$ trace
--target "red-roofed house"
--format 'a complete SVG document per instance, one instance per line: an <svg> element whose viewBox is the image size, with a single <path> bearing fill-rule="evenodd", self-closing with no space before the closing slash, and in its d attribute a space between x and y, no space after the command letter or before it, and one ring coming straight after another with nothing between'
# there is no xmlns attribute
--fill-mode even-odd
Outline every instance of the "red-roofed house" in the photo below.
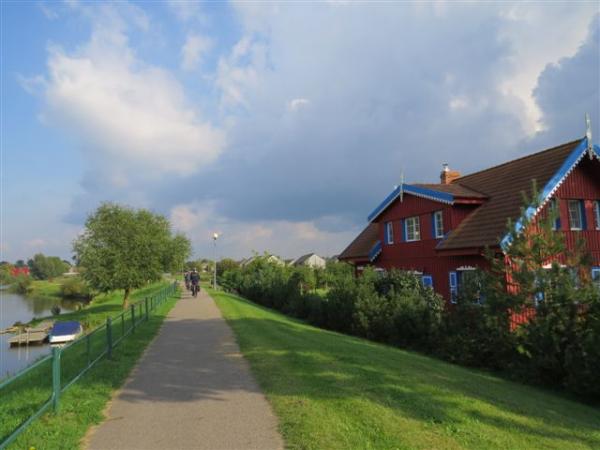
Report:
<svg viewBox="0 0 600 450"><path fill-rule="evenodd" d="M600 282L600 147L591 145L587 138L568 143L465 176L444 167L439 184L403 184L395 188L381 204L368 216L369 224L351 244L340 254L339 259L354 264L358 273L366 264L385 269L395 268L420 272L424 284L431 286L450 302L459 290L464 273L477 267L488 268L484 253L486 247L501 255L509 242L505 227L509 218L519 227L523 192L530 194L533 179L540 190L540 209L530 208L525 213L534 217L550 205L556 205L560 213L555 227L565 234L567 245L573 246L579 237L583 238L593 259L592 277Z"/></svg>

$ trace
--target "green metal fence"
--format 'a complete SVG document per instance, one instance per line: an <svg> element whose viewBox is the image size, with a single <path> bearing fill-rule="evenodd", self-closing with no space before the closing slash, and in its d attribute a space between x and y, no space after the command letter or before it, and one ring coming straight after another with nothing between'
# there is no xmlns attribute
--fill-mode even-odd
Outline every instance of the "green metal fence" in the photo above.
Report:
<svg viewBox="0 0 600 450"><path fill-rule="evenodd" d="M19 388L28 388L28 402L19 406L18 417L13 416L0 415L0 450L4 449L35 420L51 408L56 412L60 411L60 395L80 378L103 357L112 358L114 348L143 322L148 320L151 312L177 292L177 282L160 290L157 294L130 305L128 309L114 317L108 317L105 323L63 347L53 347L51 354L41 359L12 377L0 382L0 413L3 401L10 395L18 395ZM27 420L20 422L19 417L29 416Z"/></svg>

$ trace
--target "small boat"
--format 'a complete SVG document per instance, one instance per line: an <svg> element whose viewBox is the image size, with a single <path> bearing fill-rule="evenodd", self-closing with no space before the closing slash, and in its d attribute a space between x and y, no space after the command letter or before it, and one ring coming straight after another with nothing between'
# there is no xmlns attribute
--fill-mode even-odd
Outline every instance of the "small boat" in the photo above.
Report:
<svg viewBox="0 0 600 450"><path fill-rule="evenodd" d="M50 344L56 344L68 342L75 340L78 336L82 334L83 330L81 324L75 321L69 321L67 322L59 322L55 323L50 332L49 336L49 340Z"/></svg>

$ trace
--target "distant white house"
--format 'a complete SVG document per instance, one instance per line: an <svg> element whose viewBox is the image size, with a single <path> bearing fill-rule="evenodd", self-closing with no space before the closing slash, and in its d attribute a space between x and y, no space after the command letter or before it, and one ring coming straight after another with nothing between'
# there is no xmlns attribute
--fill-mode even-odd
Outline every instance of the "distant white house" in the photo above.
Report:
<svg viewBox="0 0 600 450"><path fill-rule="evenodd" d="M74 276L79 275L79 274L76 267L74 266L70 266L69 270L67 272L63 273L63 276Z"/></svg>
<svg viewBox="0 0 600 450"><path fill-rule="evenodd" d="M294 266L306 266L314 268L325 268L326 264L326 260L318 255L314 253L309 253L298 258L291 264Z"/></svg>
<svg viewBox="0 0 600 450"><path fill-rule="evenodd" d="M241 267L244 267L248 265L258 258L263 258L266 256L262 255L257 255L244 259L239 263ZM279 265L285 265L284 261L282 260L278 257L274 255L267 255L266 258L267 262L272 263Z"/></svg>

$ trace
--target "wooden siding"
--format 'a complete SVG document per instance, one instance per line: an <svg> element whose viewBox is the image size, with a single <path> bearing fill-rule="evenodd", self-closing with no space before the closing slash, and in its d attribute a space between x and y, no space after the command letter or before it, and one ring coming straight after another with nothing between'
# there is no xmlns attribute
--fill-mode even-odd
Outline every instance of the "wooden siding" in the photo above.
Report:
<svg viewBox="0 0 600 450"><path fill-rule="evenodd" d="M382 252L375 262L376 266L386 269L397 268L405 270L413 270L432 276L434 289L448 300L450 296L448 276L450 272L462 266L489 268L489 264L481 254L461 255L446 255L436 252L435 247L441 240L432 238L432 212L443 210L444 233L456 228L476 207L476 205L450 205L406 194L402 202L397 198L377 220L379 224L379 238L385 243L385 223L391 221L394 229L394 243L389 245L383 244ZM600 161L591 161L586 156L558 189L555 196L559 201L561 224L561 230L565 235L567 245L572 249L579 238L585 239L587 250L591 253L595 265L600 265L600 230L596 230L593 208L593 202L600 199ZM587 230L573 232L569 228L567 199L585 200ZM419 216L421 237L420 241L404 242L402 238L401 220L415 216Z"/></svg>
<svg viewBox="0 0 600 450"><path fill-rule="evenodd" d="M600 265L600 230L595 229L597 225L595 220L593 206L595 201L600 200L600 163L597 159L591 160L586 155L577 167L567 178L557 191L555 197L559 200L560 208L561 229L565 236L567 244L569 248L574 248L578 239L583 239L586 244L586 248L591 254L595 265ZM571 231L569 222L568 203L569 199L580 200L584 200L587 229L580 231Z"/></svg>

